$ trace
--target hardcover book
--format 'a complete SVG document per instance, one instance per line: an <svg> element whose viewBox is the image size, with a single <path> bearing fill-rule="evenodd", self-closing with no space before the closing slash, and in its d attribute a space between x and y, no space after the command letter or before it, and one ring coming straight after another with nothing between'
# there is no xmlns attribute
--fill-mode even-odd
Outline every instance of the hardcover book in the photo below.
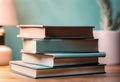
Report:
<svg viewBox="0 0 120 82"><path fill-rule="evenodd" d="M105 73L104 69L104 65L83 65L83 66L78 64L78 65L65 66L57 67L52 68L43 66L42 65L38 65L28 64L21 61L11 61L10 64L10 68L13 72L18 73L22 75L23 75L34 78L42 78L53 77L70 76L81 75L94 74Z"/></svg>
<svg viewBox="0 0 120 82"><path fill-rule="evenodd" d="M69 52L67 53L74 52L98 52L98 39L80 39L74 40L58 39L23 39L23 51L31 53L47 53L54 52L52 53L58 52L60 53L65 52L63 53L67 52L65 53Z"/></svg>
<svg viewBox="0 0 120 82"><path fill-rule="evenodd" d="M36 54L26 53L22 53L22 61L27 63L34 64L43 65L52 67L57 66L66 65L67 67L67 65L82 64L94 64L92 63L96 64L100 63L98 61L98 57L104 57L105 55L105 53L103 52L99 52L97 53L46 53Z"/></svg>
<svg viewBox="0 0 120 82"><path fill-rule="evenodd" d="M20 28L20 32L19 37L28 38L93 38L93 28L95 27L91 26L51 26L37 25L17 25L19 26L16 26Z"/></svg>

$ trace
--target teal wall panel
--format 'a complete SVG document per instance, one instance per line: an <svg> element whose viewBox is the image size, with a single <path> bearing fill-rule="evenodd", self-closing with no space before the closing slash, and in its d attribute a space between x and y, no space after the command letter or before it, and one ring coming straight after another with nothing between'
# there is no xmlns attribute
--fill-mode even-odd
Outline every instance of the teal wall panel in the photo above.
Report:
<svg viewBox="0 0 120 82"><path fill-rule="evenodd" d="M15 0L17 13L18 13L19 23L22 24L35 24L52 25L92 25L98 27L99 27L99 19L100 21L99 12L99 7L96 1L97 0Z"/></svg>
<svg viewBox="0 0 120 82"><path fill-rule="evenodd" d="M101 22L100 10L99 6L97 2L99 0L14 0L16 9L19 22L19 24L34 24L51 25L81 25L86 26L90 25L95 26L95 29L99 30L100 28L100 20ZM19 59L21 59L20 51L22 47L22 43L21 39L16 37L19 33L19 29L14 26L5 26L6 38L6 45L7 45L13 49L13 58L14 60ZM116 12L116 11L120 10L119 8L120 0L112 0L113 4L114 12L114 16Z"/></svg>
<svg viewBox="0 0 120 82"><path fill-rule="evenodd" d="M5 32L5 44L12 49L12 58L13 60L17 60L21 59L21 53L20 53L22 46L22 40L16 36L18 35L16 34L19 34L19 29L15 27L17 26L4 26Z"/></svg>

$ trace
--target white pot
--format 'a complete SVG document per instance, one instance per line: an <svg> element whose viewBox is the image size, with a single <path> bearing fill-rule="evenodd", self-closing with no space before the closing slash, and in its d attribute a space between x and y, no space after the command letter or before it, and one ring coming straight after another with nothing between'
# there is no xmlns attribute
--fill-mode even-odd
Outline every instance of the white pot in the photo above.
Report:
<svg viewBox="0 0 120 82"><path fill-rule="evenodd" d="M106 57L100 57L99 59L99 63L104 64L111 65L120 64L120 31L94 31L94 37L99 39L98 45L99 47L99 51L107 52L106 53Z"/></svg>

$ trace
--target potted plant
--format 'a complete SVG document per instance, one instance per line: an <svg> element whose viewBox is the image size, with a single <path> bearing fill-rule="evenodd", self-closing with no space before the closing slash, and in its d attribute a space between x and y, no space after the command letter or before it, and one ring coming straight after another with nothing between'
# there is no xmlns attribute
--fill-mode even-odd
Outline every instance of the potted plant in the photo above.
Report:
<svg viewBox="0 0 120 82"><path fill-rule="evenodd" d="M98 31L94 31L94 37L99 39L99 50L102 51L106 52L106 57L102 58L99 58L99 62L103 64L113 65L118 64L120 64L120 31L118 30L120 26L120 12L117 12L116 16L113 17L113 13L112 4L110 0L99 0L99 4L101 9L101 14L102 20L101 27L103 30Z"/></svg>

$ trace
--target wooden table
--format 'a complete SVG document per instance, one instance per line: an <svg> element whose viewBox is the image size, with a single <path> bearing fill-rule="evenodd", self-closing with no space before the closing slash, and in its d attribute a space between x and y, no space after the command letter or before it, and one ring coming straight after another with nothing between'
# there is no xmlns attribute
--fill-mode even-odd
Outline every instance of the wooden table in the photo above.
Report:
<svg viewBox="0 0 120 82"><path fill-rule="evenodd" d="M68 77L51 78L34 79L27 77L17 74L14 73L9 70L9 66L0 66L0 82L120 82L120 66L106 66L106 68L109 73L103 74L89 75L80 76Z"/></svg>

